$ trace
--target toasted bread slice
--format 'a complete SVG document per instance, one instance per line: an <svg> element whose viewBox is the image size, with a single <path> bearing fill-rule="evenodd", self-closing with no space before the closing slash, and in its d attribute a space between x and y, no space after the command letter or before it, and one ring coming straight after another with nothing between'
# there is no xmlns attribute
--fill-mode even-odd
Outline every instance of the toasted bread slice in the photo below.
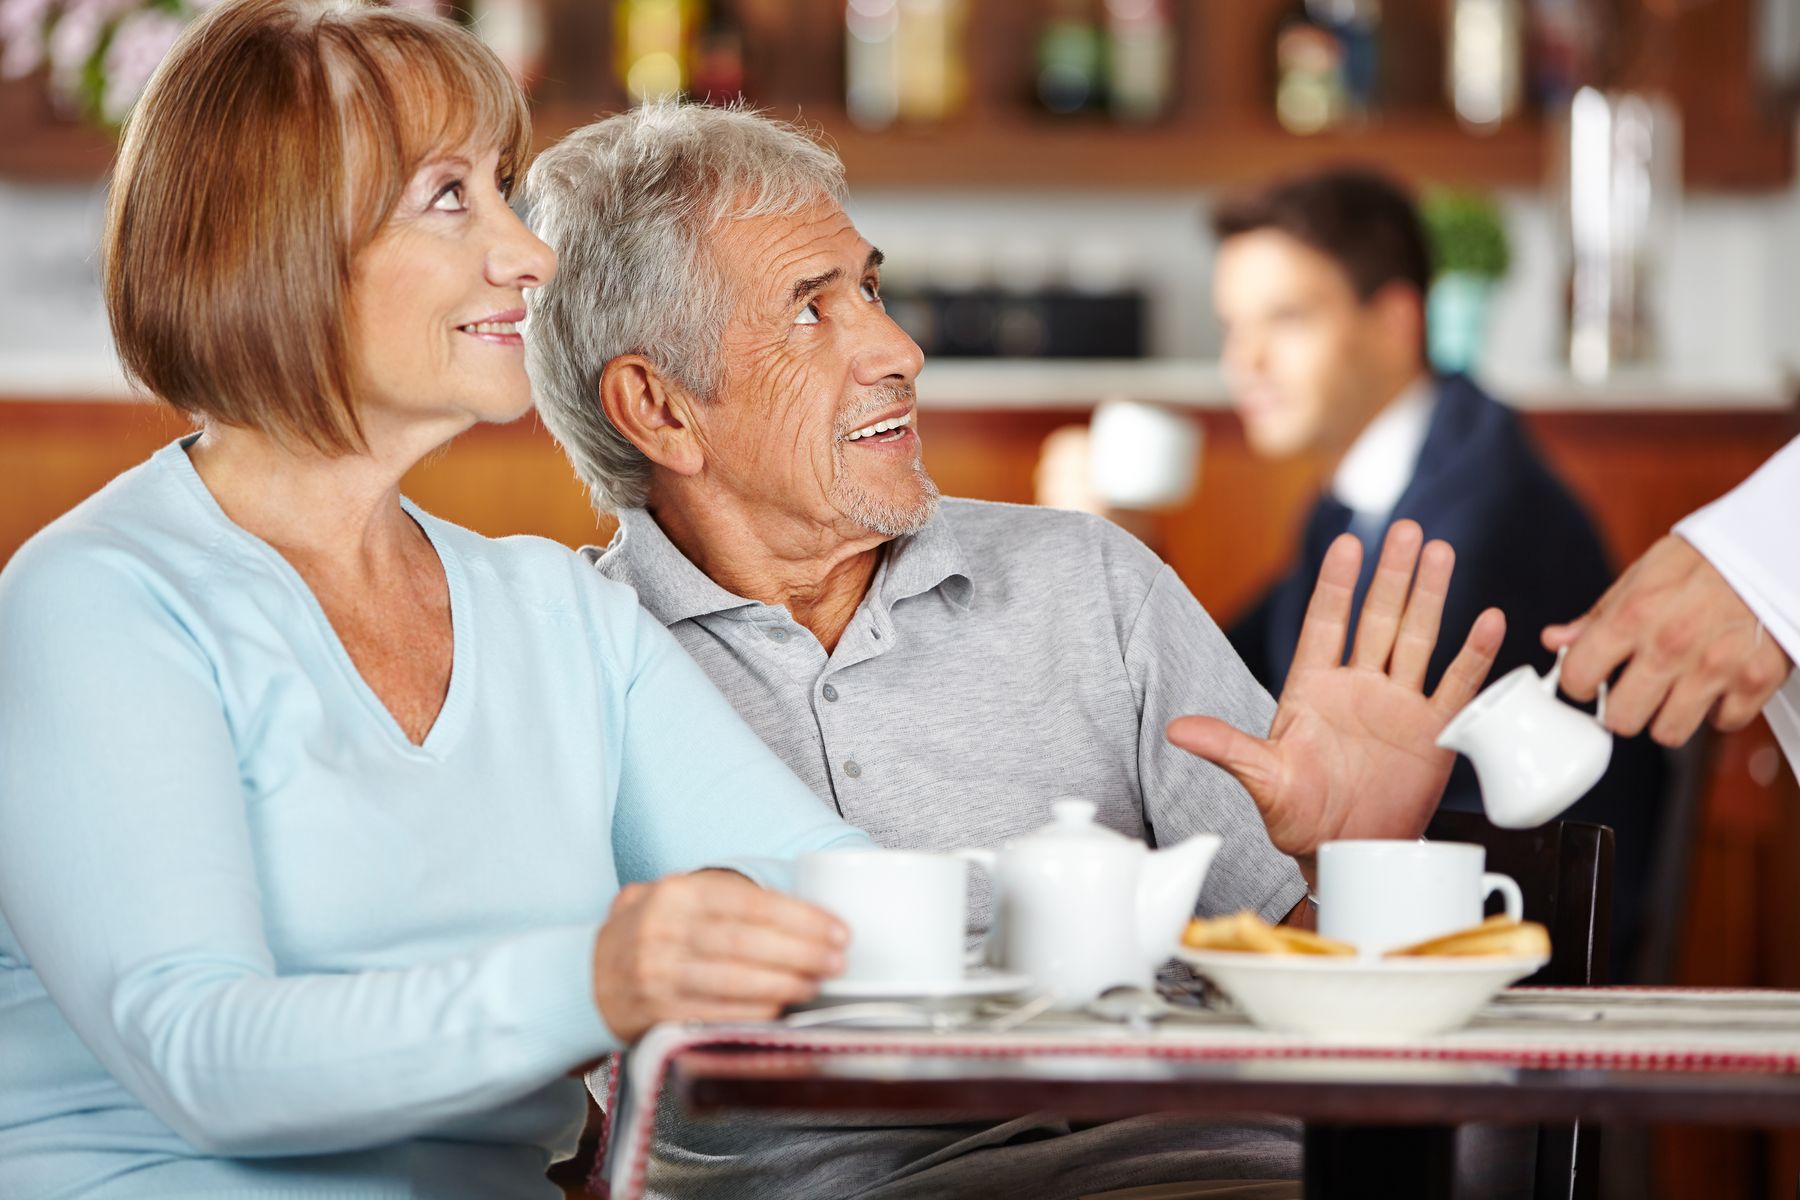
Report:
<svg viewBox="0 0 1800 1200"><path fill-rule="evenodd" d="M1489 918L1480 925L1389 951L1385 957L1482 956L1527 957L1548 956L1552 949L1547 929L1537 922L1519 922L1502 915Z"/></svg>
<svg viewBox="0 0 1800 1200"><path fill-rule="evenodd" d="M1327 939L1309 931L1283 926L1272 926L1253 911L1244 910L1233 914L1212 919L1196 918L1191 920L1182 937L1183 944L1192 949L1233 951L1270 954L1351 955L1355 953L1354 947Z"/></svg>

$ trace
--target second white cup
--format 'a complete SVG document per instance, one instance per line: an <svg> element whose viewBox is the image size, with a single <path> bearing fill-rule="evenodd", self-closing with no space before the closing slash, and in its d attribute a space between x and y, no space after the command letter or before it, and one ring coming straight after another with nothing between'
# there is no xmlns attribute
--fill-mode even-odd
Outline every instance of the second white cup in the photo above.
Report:
<svg viewBox="0 0 1800 1200"><path fill-rule="evenodd" d="M1365 955L1373 955L1480 924L1487 896L1499 890L1508 916L1522 920L1522 895L1516 881L1505 875L1485 871L1485 848L1475 844L1394 840L1350 840L1325 843L1318 848L1318 932L1329 938L1353 944Z"/></svg>
<svg viewBox="0 0 1800 1200"><path fill-rule="evenodd" d="M826 851L801 856L796 863L794 895L837 916L852 930L842 981L930 987L963 979L967 917L967 861L956 857L918 852L871 849Z"/></svg>

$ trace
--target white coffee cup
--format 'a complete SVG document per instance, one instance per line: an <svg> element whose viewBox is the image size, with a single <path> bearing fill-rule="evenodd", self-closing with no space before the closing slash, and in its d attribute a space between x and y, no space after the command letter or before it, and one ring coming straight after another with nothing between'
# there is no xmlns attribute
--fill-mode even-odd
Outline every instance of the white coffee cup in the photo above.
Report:
<svg viewBox="0 0 1800 1200"><path fill-rule="evenodd" d="M1396 840L1348 840L1323 843L1317 853L1318 925L1323 936L1355 945L1363 955L1373 955L1480 924L1486 898L1497 890L1503 895L1507 916L1522 920L1522 895L1516 882L1507 875L1485 872L1485 848L1474 844Z"/></svg>
<svg viewBox="0 0 1800 1200"><path fill-rule="evenodd" d="M1528 666L1519 666L1482 691L1441 731L1436 744L1468 755L1475 767L1487 816L1496 826L1528 829L1553 819L1589 791L1606 772L1612 749L1612 735L1604 726L1606 684L1600 684L1598 710L1593 716L1560 700L1557 693L1564 650L1547 676L1540 677Z"/></svg>
<svg viewBox="0 0 1800 1200"><path fill-rule="evenodd" d="M1104 504L1114 508L1145 509L1172 507L1183 503L1195 490L1201 446L1201 426L1189 416L1158 405L1115 397L1104 400L1095 410L1090 421L1089 461L1092 490Z"/></svg>
<svg viewBox="0 0 1800 1200"><path fill-rule="evenodd" d="M796 862L794 895L839 917L852 931L842 981L928 986L959 981L964 975L967 916L967 861L957 857L919 852L869 849L818 852L801 856Z"/></svg>

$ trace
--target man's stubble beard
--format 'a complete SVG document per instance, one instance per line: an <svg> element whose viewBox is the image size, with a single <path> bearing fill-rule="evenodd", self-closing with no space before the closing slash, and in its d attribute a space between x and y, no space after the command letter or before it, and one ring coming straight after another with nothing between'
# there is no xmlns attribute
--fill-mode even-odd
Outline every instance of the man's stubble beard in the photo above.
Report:
<svg viewBox="0 0 1800 1200"><path fill-rule="evenodd" d="M873 389L871 403L863 406L860 415L845 418L834 444L835 466L832 500L847 519L871 532L892 538L910 535L923 529L935 514L941 492L926 470L920 457L915 457L911 467L918 494L910 500L882 500L858 485L851 474L843 435L863 424L867 416L898 399L916 400L913 386L909 383ZM917 437L917 419L915 406L914 431Z"/></svg>
<svg viewBox="0 0 1800 1200"><path fill-rule="evenodd" d="M927 472L921 459L915 458L912 466L913 480L918 486L917 496L910 500L882 500L857 485L844 469L844 451L840 445L838 453L840 467L834 498L840 510L852 522L875 533L888 537L899 537L917 533L927 525L935 514L940 496L938 488Z"/></svg>

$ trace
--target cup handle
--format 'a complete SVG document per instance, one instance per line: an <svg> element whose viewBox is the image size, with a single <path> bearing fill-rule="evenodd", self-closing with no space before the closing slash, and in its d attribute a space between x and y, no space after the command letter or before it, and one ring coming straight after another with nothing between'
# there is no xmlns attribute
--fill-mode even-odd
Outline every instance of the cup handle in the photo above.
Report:
<svg viewBox="0 0 1800 1200"><path fill-rule="evenodd" d="M1510 877L1504 874L1489 872L1481 876L1483 900L1497 891L1502 892L1506 915L1515 922L1523 920L1523 897L1518 884Z"/></svg>
<svg viewBox="0 0 1800 1200"><path fill-rule="evenodd" d="M968 848L951 851L952 856L963 860L984 871L989 878L992 903L989 926L980 944L966 954L965 965L969 967L999 966L1001 942L999 931L1001 907L1000 900L1000 877L997 868L997 855L990 849Z"/></svg>
<svg viewBox="0 0 1800 1200"><path fill-rule="evenodd" d="M1545 692L1553 697L1557 694L1560 684L1560 676L1562 665L1567 653L1568 647L1564 646L1557 652L1554 664L1551 670L1543 679L1543 684Z"/></svg>
<svg viewBox="0 0 1800 1200"><path fill-rule="evenodd" d="M1544 679L1545 691L1552 696L1556 695L1560 685L1560 672L1569 647L1563 646L1557 653L1556 659L1551 671ZM1598 686L1597 708L1592 718L1604 727L1608 690L1607 684L1603 679Z"/></svg>

